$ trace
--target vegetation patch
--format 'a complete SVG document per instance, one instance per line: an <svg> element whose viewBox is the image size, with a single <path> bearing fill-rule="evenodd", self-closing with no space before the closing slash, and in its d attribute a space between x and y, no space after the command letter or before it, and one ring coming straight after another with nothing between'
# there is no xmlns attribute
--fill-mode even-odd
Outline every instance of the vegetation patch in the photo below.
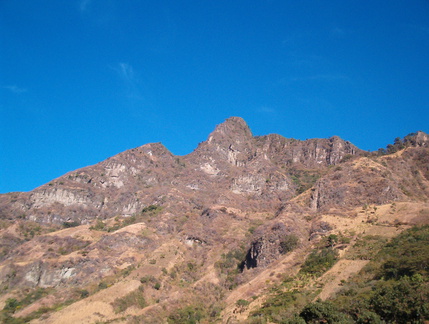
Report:
<svg viewBox="0 0 429 324"><path fill-rule="evenodd" d="M325 247L318 250L313 251L307 258L301 268L299 274L308 274L317 277L321 275L328 270L337 262L338 258L338 252L331 247Z"/></svg>
<svg viewBox="0 0 429 324"><path fill-rule="evenodd" d="M274 290L274 292L261 307L261 308L251 313L249 319L249 323L267 323L265 322L283 323L283 319L291 318L295 313L309 303L314 296L314 292L302 289L295 289L297 288L282 290L285 288L281 287Z"/></svg>
<svg viewBox="0 0 429 324"><path fill-rule="evenodd" d="M132 292L131 292L123 297L115 299L111 304L113 306L115 313L119 313L124 311L130 307L134 306L139 308L141 309L147 306L146 299L145 301L144 294L144 287L141 285L138 289Z"/></svg>
<svg viewBox="0 0 429 324"><path fill-rule="evenodd" d="M346 255L346 259L353 260L369 260L373 259L380 250L387 242L387 238L377 235L367 235L357 239L356 243L349 250Z"/></svg>
<svg viewBox="0 0 429 324"><path fill-rule="evenodd" d="M241 273L244 266L244 262L246 255L246 250L243 246L239 248L222 255L220 261L216 262L215 267L219 270L221 279L223 279L224 284L227 288L231 290L235 288L238 284L235 279L239 273Z"/></svg>
<svg viewBox="0 0 429 324"><path fill-rule="evenodd" d="M201 323L199 322L207 316L203 306L197 305L192 305L181 308L177 309L177 310L168 316L167 321L170 324L194 324Z"/></svg>
<svg viewBox="0 0 429 324"><path fill-rule="evenodd" d="M142 212L128 217L115 217L115 222L109 226L106 221L98 219L95 224L90 227L91 230L95 230L109 232L113 232L119 230L119 229L133 224L138 223L145 221L150 222L152 218L159 214L162 210L162 207L157 205L150 205L142 209Z"/></svg>
<svg viewBox="0 0 429 324"><path fill-rule="evenodd" d="M290 173L291 178L297 189L297 194L300 194L307 190L311 188L321 176L322 175L321 171L317 170L306 170L292 169L291 168Z"/></svg>
<svg viewBox="0 0 429 324"><path fill-rule="evenodd" d="M75 299L69 299L64 302L55 305L51 307L40 307L39 309L24 317L14 317L13 314L19 310L25 307L50 294L53 290L50 288L38 288L31 291L20 300L13 298L8 298L3 309L0 313L0 323L11 324L19 324L28 323L33 320L40 317L45 314L53 311L57 311L64 307L69 305L75 302Z"/></svg>

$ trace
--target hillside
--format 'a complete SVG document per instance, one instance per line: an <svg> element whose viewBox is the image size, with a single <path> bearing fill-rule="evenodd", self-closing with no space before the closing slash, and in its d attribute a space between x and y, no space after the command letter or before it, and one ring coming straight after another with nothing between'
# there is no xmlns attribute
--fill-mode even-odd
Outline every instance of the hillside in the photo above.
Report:
<svg viewBox="0 0 429 324"><path fill-rule="evenodd" d="M311 317L298 316L312 301L336 298L345 284L375 259L373 267L384 267L377 255L392 238L415 225L429 224L429 136L422 132L412 134L377 152L366 152L336 136L326 139L294 140L278 135L254 136L243 118L231 117L221 124L191 154L176 157L160 143L147 144L121 153L97 164L73 171L29 192L17 192L0 195L0 277L2 320L6 323L262 323L268 322L285 323L289 319L312 321ZM426 271L420 272L422 283L429 282ZM278 306L269 308L280 299L283 311L279 312ZM300 302L285 302L281 294ZM299 290L300 296L290 294Z"/></svg>

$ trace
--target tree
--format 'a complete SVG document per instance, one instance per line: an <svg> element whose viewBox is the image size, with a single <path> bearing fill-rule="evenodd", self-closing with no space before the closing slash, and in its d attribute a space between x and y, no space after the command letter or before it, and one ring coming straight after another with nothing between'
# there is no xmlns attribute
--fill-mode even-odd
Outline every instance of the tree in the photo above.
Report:
<svg viewBox="0 0 429 324"><path fill-rule="evenodd" d="M311 324L327 323L330 324L342 324L353 323L353 320L347 315L340 312L331 302L327 301L321 301L319 300L315 302L307 305L301 312L299 316L304 319L306 323Z"/></svg>

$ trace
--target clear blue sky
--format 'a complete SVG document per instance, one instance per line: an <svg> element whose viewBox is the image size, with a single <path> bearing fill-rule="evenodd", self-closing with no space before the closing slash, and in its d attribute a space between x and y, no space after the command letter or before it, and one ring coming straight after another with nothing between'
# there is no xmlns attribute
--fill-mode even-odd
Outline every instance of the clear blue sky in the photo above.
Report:
<svg viewBox="0 0 429 324"><path fill-rule="evenodd" d="M151 142L161 142L176 155L189 154L220 123L230 116L243 116L256 136L274 133L299 139L338 135L365 150L375 150L392 142L394 138L419 130L429 132L429 0L382 1L342 0L185 0L181 1L93 0L0 0L0 192L28 191L69 171L99 162L122 151Z"/></svg>

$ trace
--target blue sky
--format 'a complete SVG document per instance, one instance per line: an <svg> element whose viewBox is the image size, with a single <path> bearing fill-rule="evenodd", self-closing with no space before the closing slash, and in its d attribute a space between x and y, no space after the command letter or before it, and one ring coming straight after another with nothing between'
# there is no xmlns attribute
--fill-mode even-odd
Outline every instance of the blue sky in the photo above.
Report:
<svg viewBox="0 0 429 324"><path fill-rule="evenodd" d="M338 135L365 150L375 150L392 142L394 138L419 130L429 132L429 0L395 1L327 0L198 0L169 1L105 0L0 0L0 192L28 191L69 171L99 162L122 151L151 142L161 142L176 155L189 154L220 123L230 116L240 116L246 120L255 136L273 133L300 139Z"/></svg>

